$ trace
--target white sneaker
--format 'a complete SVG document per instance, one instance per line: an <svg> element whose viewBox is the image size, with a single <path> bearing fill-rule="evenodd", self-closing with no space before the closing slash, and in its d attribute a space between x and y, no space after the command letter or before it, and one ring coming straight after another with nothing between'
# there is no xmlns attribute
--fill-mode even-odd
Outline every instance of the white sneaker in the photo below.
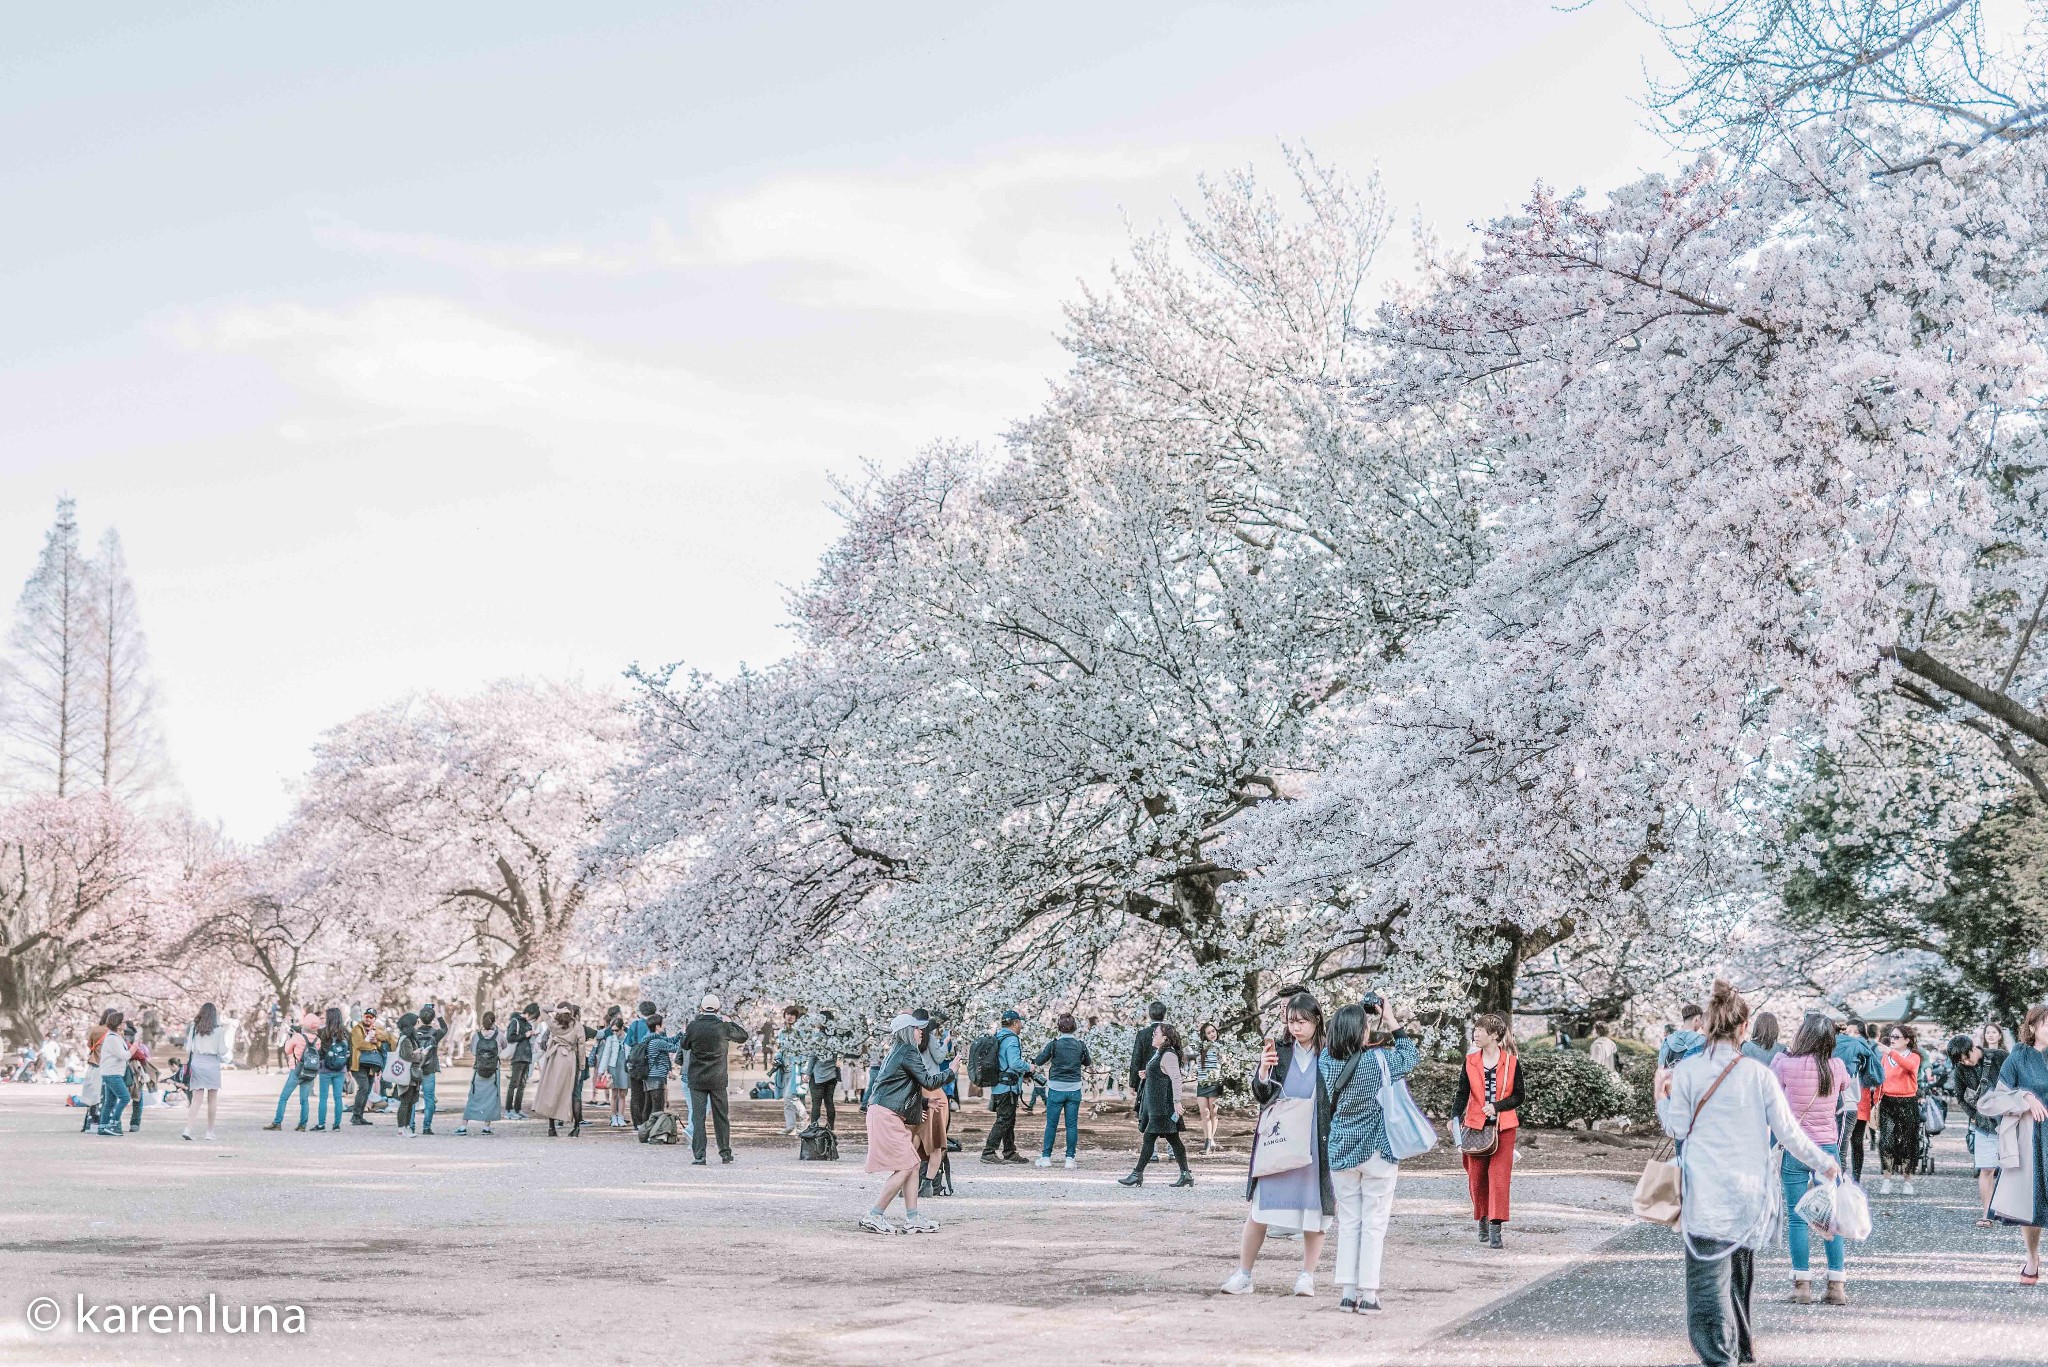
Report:
<svg viewBox="0 0 2048 1367"><path fill-rule="evenodd" d="M1314 1281L1312 1272L1304 1271L1298 1275L1292 1292L1293 1296L1306 1297L1312 1297L1314 1293Z"/></svg>
<svg viewBox="0 0 2048 1367"><path fill-rule="evenodd" d="M866 1231L884 1234L894 1234L899 1232L897 1226L885 1216L877 1216L871 1212L863 1215L859 1222L859 1228Z"/></svg>
<svg viewBox="0 0 2048 1367"><path fill-rule="evenodd" d="M1906 1196L1911 1196L1915 1195L1915 1191L1913 1183L1910 1179L1906 1179L1902 1185L1902 1194Z"/></svg>
<svg viewBox="0 0 2048 1367"><path fill-rule="evenodd" d="M206 1142L215 1142L215 1134L210 1130L205 1133L203 1137Z"/></svg>
<svg viewBox="0 0 2048 1367"><path fill-rule="evenodd" d="M936 1232L941 1228L936 1220L919 1212L908 1215L901 1227L902 1232L909 1234Z"/></svg>
<svg viewBox="0 0 2048 1367"><path fill-rule="evenodd" d="M1236 1269L1224 1282L1219 1289L1223 1294L1235 1295L1250 1294L1254 1288L1251 1274L1241 1269Z"/></svg>
<svg viewBox="0 0 2048 1367"><path fill-rule="evenodd" d="M1879 1195L1891 1195L1893 1192L1893 1180L1888 1176L1882 1179Z"/></svg>
<svg viewBox="0 0 2048 1367"><path fill-rule="evenodd" d="M1042 1156L1034 1160L1034 1166L1040 1168L1051 1168L1051 1158Z"/></svg>
<svg viewBox="0 0 2048 1367"><path fill-rule="evenodd" d="M1066 1170L1076 1170L1078 1167L1077 1159L1070 1157L1064 1160L1064 1166Z"/></svg>
<svg viewBox="0 0 2048 1367"><path fill-rule="evenodd" d="M188 1128L181 1131L181 1137L183 1140L190 1141L192 1137Z"/></svg>

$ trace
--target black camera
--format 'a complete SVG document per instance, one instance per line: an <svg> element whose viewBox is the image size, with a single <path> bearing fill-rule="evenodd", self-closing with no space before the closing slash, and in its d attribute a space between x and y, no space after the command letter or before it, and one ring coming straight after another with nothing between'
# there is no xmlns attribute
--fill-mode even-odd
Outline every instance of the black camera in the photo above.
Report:
<svg viewBox="0 0 2048 1367"><path fill-rule="evenodd" d="M1377 992L1368 991L1362 997L1359 1003L1368 1014L1376 1015L1383 1009L1383 1000Z"/></svg>

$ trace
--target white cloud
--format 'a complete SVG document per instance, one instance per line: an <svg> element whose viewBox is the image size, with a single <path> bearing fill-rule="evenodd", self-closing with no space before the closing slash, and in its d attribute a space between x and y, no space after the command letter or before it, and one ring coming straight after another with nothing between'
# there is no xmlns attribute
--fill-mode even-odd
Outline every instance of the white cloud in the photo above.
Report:
<svg viewBox="0 0 2048 1367"><path fill-rule="evenodd" d="M1166 181L1194 161L1194 148L1173 148L1093 154L1040 151L977 164L858 174L781 177L694 203L681 231L659 217L641 241L496 243L362 227L324 213L313 220L316 240L338 249L419 260L482 275L550 273L617 275L779 265L795 267L780 287L785 298L814 307L1049 317L1049 304L1070 295L1075 278L1098 271L1123 243L1115 196L1132 192L1163 204Z"/></svg>
<svg viewBox="0 0 2048 1367"><path fill-rule="evenodd" d="M579 428L638 427L724 444L745 436L748 424L735 420L731 396L687 371L617 357L534 335L437 298L395 297L330 310L291 304L237 308L180 323L174 333L188 346L262 354L305 391L417 419L452 419L501 425L560 424Z"/></svg>

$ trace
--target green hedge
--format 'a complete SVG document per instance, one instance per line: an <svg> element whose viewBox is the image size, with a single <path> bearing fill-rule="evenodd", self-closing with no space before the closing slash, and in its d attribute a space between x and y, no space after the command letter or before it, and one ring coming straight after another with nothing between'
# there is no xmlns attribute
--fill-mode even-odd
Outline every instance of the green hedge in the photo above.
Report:
<svg viewBox="0 0 2048 1367"><path fill-rule="evenodd" d="M1584 1053L1548 1050L1520 1055L1525 1101L1520 1113L1523 1124L1556 1128L1576 1119L1590 1122L1626 1115L1640 1123L1639 1103L1648 1098L1647 1073L1639 1097L1632 1077L1626 1081L1596 1064ZM1463 1062L1431 1061L1420 1064L1409 1080L1411 1095L1426 1113L1438 1119L1450 1118Z"/></svg>

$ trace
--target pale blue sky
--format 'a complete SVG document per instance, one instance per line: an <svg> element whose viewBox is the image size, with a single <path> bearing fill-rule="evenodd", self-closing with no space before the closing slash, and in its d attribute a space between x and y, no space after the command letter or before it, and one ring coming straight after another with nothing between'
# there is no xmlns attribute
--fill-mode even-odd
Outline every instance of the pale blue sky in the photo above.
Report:
<svg viewBox="0 0 2048 1367"><path fill-rule="evenodd" d="M128 544L164 692L172 756L195 806L254 839L288 810L288 787L321 729L414 686L459 689L520 671L612 679L626 663L683 660L719 671L779 654L782 587L801 581L833 532L827 480L941 437L987 440L1034 405L1061 359L1052 337L1077 278L1100 279L1132 224L1152 226L1192 193L1196 173L1254 162L1278 180L1283 138L1361 175L1377 163L1397 206L1450 232L1516 204L1536 179L1601 189L1662 158L1631 105L1653 37L1617 2L1564 14L1537 0L1336 4L712 4L603 7L600 21L562 5L196 6L14 9L0 55L0 593L12 598L61 491L76 494L88 537L117 524Z"/></svg>

